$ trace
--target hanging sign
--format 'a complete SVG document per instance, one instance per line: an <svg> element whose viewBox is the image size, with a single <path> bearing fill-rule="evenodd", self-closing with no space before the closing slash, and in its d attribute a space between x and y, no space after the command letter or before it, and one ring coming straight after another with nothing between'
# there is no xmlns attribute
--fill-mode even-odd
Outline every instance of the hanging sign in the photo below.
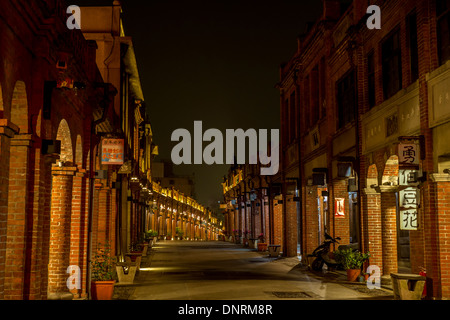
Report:
<svg viewBox="0 0 450 320"><path fill-rule="evenodd" d="M403 230L417 230L418 226L418 203L417 199L418 195L418 188L414 187L407 187L407 188L399 191L399 199L400 209L399 207L400 229Z"/></svg>
<svg viewBox="0 0 450 320"><path fill-rule="evenodd" d="M416 144L406 144L400 143L398 146L399 163L405 165L419 165L419 146Z"/></svg>
<svg viewBox="0 0 450 320"><path fill-rule="evenodd" d="M344 217L345 215L345 199L343 198L335 198L335 217Z"/></svg>
<svg viewBox="0 0 450 320"><path fill-rule="evenodd" d="M124 139L102 139L102 164L107 165L122 165L124 162Z"/></svg>

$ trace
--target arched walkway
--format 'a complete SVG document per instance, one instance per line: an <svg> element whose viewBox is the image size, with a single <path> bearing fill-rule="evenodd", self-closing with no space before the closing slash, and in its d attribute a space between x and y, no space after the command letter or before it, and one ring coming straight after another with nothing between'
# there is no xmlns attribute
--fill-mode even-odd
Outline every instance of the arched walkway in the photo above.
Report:
<svg viewBox="0 0 450 320"><path fill-rule="evenodd" d="M70 264L70 239L72 203L73 179L76 172L76 167L69 166L73 164L73 154L71 132L66 120L62 119L59 125L56 138L61 141L61 150L60 161L52 169L52 190L50 230L49 266L48 285L48 299L64 299L72 296L67 287L67 275L66 271Z"/></svg>

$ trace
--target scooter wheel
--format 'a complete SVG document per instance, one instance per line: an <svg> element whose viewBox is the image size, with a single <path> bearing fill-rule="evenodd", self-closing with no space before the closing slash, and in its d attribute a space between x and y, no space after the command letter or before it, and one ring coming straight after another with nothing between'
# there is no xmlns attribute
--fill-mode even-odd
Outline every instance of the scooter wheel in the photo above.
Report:
<svg viewBox="0 0 450 320"><path fill-rule="evenodd" d="M311 268L315 271L321 271L323 267L324 263L324 261L322 259L316 258L313 262L311 266Z"/></svg>

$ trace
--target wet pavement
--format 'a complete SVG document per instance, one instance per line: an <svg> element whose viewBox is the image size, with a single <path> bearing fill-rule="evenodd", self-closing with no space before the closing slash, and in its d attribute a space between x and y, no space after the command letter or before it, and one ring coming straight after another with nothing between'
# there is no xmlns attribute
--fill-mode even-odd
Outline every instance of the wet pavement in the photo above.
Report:
<svg viewBox="0 0 450 320"><path fill-rule="evenodd" d="M393 300L393 291L388 289L368 289L364 283L348 282L343 272L311 272L301 263L297 257L287 258L270 258L267 252L259 252L254 249L245 248L241 245L226 242L210 241L171 241L163 240L156 243L147 256L142 259L141 268L132 284L128 285L116 284L113 299L118 300L375 300Z"/></svg>

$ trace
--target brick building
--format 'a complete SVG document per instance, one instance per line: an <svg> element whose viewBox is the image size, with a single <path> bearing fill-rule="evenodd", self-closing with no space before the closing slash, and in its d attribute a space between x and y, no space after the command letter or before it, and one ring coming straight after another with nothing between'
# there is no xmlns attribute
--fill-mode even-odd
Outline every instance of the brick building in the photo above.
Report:
<svg viewBox="0 0 450 320"><path fill-rule="evenodd" d="M116 1L109 7L81 9L82 21L81 30L68 28L67 4L59 0L0 1L0 264L0 300L81 299L89 298L90 278L90 259L99 243L110 242L113 253L121 262L131 243L141 241L144 232L150 228L159 229L158 218L171 226L183 225L187 234L198 233L200 239L216 239L218 233L217 220L193 199L182 198L176 190L169 193L152 181L151 166L158 149L153 142L153 134L141 88L132 40L123 33L120 2ZM161 197L170 198L180 213L171 215L155 207ZM79 270L81 288L69 290L67 284L69 266L76 266L71 270Z"/></svg>
<svg viewBox="0 0 450 320"><path fill-rule="evenodd" d="M109 84L104 83L95 64L96 44L85 40L79 30L68 30L66 8L60 1L1 1L0 6L0 58L1 62L0 72L1 164L0 224L0 299L29 299L64 298L71 295L65 283L67 279L66 268L72 264L79 265L83 275L83 287L85 291L87 259L87 234L89 167L89 155L93 142L91 130L95 125L95 114L102 112L101 106L108 106L114 91Z"/></svg>
<svg viewBox="0 0 450 320"><path fill-rule="evenodd" d="M439 299L450 299L448 262L449 184L449 147L445 140L449 135L450 104L448 88L450 81L449 41L450 3L444 0L422 1L371 1L381 9L381 29L368 29L367 24L367 1L356 0L352 1L323 0L323 15L298 40L298 49L292 58L280 68L281 154L281 172L275 177L260 177L245 170L239 185L247 185L251 180L267 179L269 192L267 220L272 221L267 231L269 235L282 234L281 240L273 235L269 242L281 244L284 256L309 255L324 239L324 233L341 237L341 244L349 244L371 254L370 264L379 266L384 278L395 272L419 273L422 267L426 269L428 296ZM233 180L232 173L224 185L224 192L227 200L245 193ZM237 226L236 221L248 219L244 211L237 219L233 218L238 209L229 206L226 215L225 228L228 232Z"/></svg>
<svg viewBox="0 0 450 320"><path fill-rule="evenodd" d="M152 164L153 172L153 180L160 183L162 187L168 188L173 187L183 193L184 195L195 198L195 175L178 175L173 172L173 163L169 160L160 160L156 161Z"/></svg>
<svg viewBox="0 0 450 320"><path fill-rule="evenodd" d="M448 178L445 172L447 150L442 141L446 134L447 111L445 87L448 83L448 40L449 4L445 1L382 1L374 3L382 9L382 29L368 29L367 24L367 4L363 1L353 1L347 8L337 1L324 1L323 16L299 42L298 51L291 61L281 68L282 123L285 158L283 174L286 178L295 177L302 182L302 225L301 250L303 254L311 252L323 239L323 231L341 237L344 243L353 243L362 250L371 252L371 263L379 266L383 275L399 271L418 273L423 266L427 271L429 291L437 298L449 297L448 276L443 262L447 258L445 186ZM415 158L407 159L405 150L412 150ZM290 156L297 148L299 156L293 162Z"/></svg>

